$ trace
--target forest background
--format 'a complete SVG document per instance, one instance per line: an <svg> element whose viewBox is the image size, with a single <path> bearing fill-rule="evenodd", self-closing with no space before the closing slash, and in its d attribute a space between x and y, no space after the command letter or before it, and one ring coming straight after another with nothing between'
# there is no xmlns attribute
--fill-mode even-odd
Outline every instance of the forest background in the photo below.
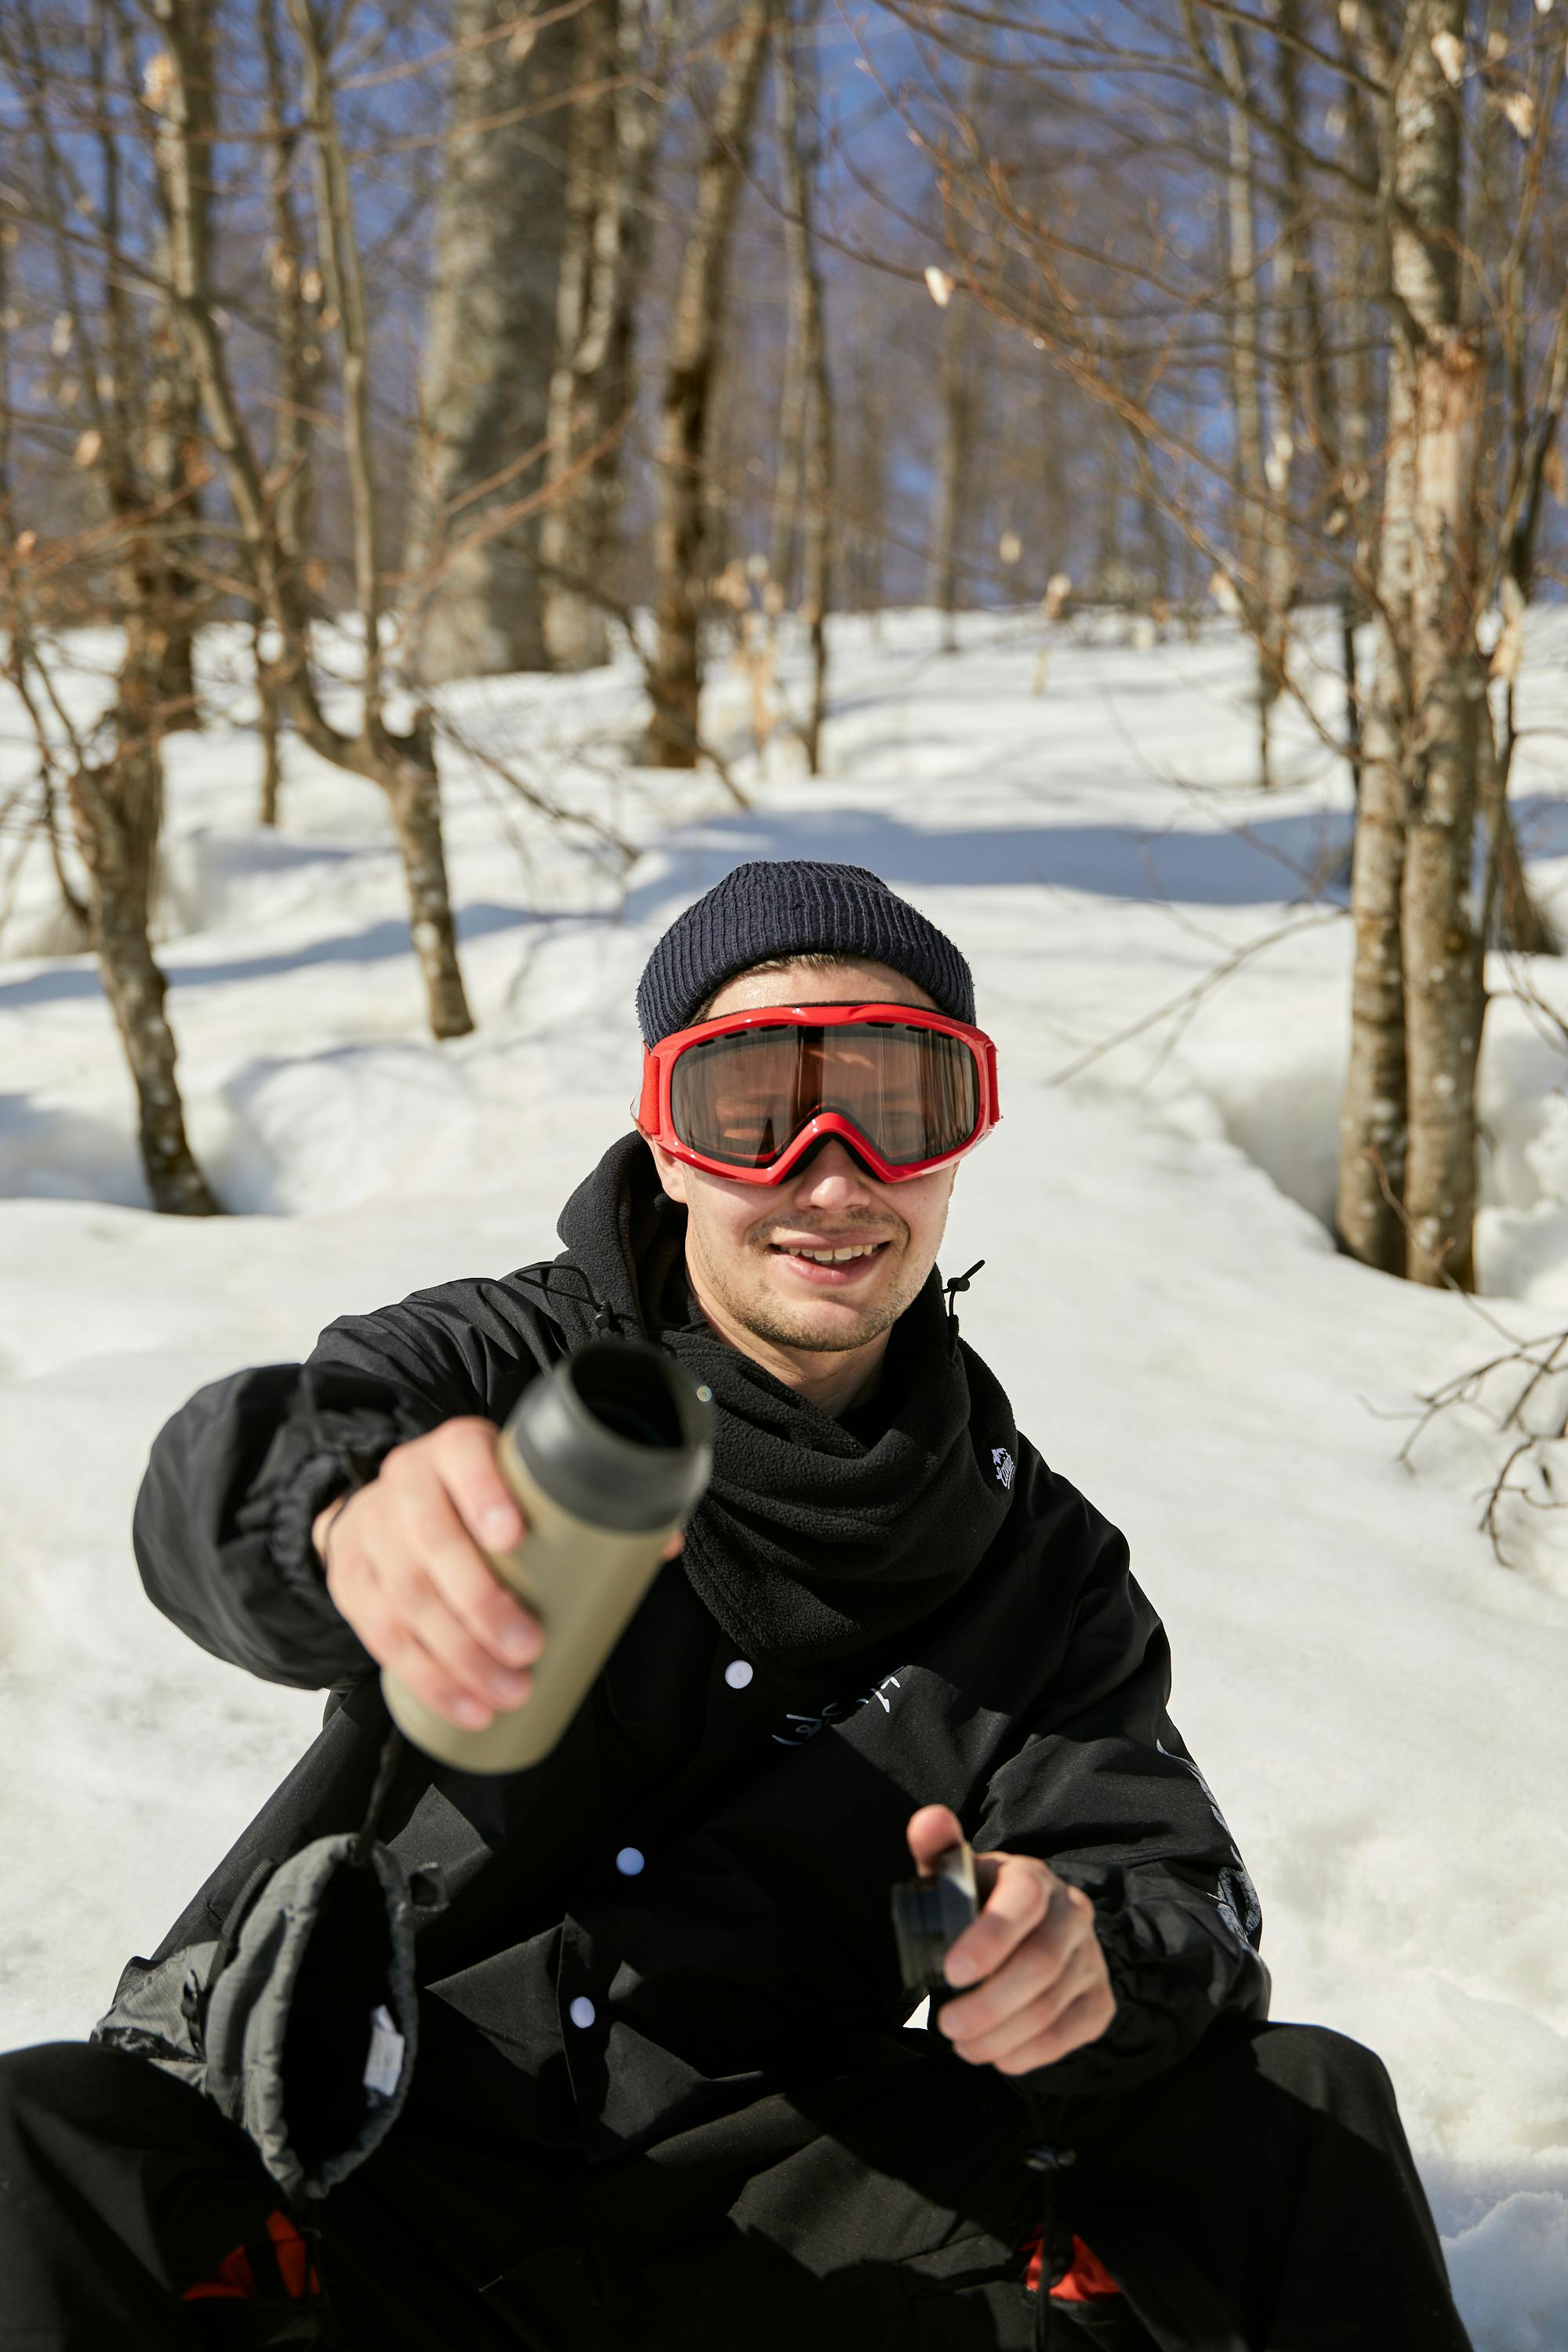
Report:
<svg viewBox="0 0 1568 2352"><path fill-rule="evenodd" d="M96 0L76 10L8 0L0 58L14 128L5 191L0 542L10 677L37 734L37 772L6 801L9 831L51 844L64 911L94 943L138 1088L144 1166L158 1206L205 1213L214 1202L185 1137L149 925L165 738L201 722L191 651L204 619L248 614L266 757L262 818L275 823L283 732L387 795L436 1036L470 1026L443 861L436 685L455 676L592 666L624 635L645 670L645 762L698 766L703 639L725 621L752 677L762 735L779 620L793 612L811 635L815 677L794 732L817 765L832 604L876 611L920 582L939 607L1004 599L1134 608L1160 633L1218 601L1254 646L1259 782L1271 782L1274 717L1312 664L1297 616L1337 608L1345 695L1330 739L1354 778L1356 961L1335 1230L1353 1255L1424 1282L1472 1286L1476 1093L1489 941L1539 953L1557 944L1527 888L1508 800L1525 614L1552 588L1562 545L1568 310L1561 247L1563 31L1551 0L1274 0L1258 15L1228 4L838 12L773 0L709 13L682 0L576 0L534 14L487 0L385 12L296 0ZM88 739L66 725L49 650L62 628L95 616L124 631L116 689ZM354 716L329 716L313 630L347 604L362 634ZM73 887L59 840L67 817L87 887Z"/></svg>

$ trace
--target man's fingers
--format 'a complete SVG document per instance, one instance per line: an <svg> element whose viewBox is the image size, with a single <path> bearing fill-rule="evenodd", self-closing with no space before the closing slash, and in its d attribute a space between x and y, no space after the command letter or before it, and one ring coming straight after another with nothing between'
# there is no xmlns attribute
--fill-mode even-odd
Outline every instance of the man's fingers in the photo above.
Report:
<svg viewBox="0 0 1568 2352"><path fill-rule="evenodd" d="M994 1885L975 1922L958 1937L947 1954L943 1968L948 1982L957 1987L971 1984L991 1975L1044 1919L1054 1880L1043 1866L1020 1856L1002 1858Z"/></svg>
<svg viewBox="0 0 1568 2352"><path fill-rule="evenodd" d="M445 1672L469 1696L490 1710L510 1708L521 1705L529 1696L532 1682L528 1673L499 1663L492 1652L470 1635L449 1607L443 1592L427 1578L416 1576L403 1584L397 1595L403 1624Z"/></svg>
<svg viewBox="0 0 1568 2352"><path fill-rule="evenodd" d="M923 1873L929 1873L940 1856L963 1840L963 1831L957 1815L948 1806L935 1804L921 1807L910 1817L907 1829L908 1845L917 1866Z"/></svg>
<svg viewBox="0 0 1568 2352"><path fill-rule="evenodd" d="M1106 1986L1097 1985L1073 2000L1045 2031L1014 2047L1004 2056L992 2061L998 2072L1009 2075L1018 2075L1054 2063L1101 2037L1115 2014L1115 2000Z"/></svg>
<svg viewBox="0 0 1568 2352"><path fill-rule="evenodd" d="M512 1549L521 1541L525 1529L523 1516L501 1476L497 1459L498 1432L492 1423L478 1418L461 1417L443 1423L429 1440L431 1463L469 1534L481 1548L494 1553Z"/></svg>
<svg viewBox="0 0 1568 2352"><path fill-rule="evenodd" d="M1044 1946L1037 1936L974 1993L943 2003L933 2022L954 2043L959 2054L973 2061L994 2063L1051 2026L1097 1980L1098 1973L1090 1949L1080 1944L1065 1952Z"/></svg>
<svg viewBox="0 0 1568 2352"><path fill-rule="evenodd" d="M943 2002L936 2021L943 2033L956 2042L973 2042L1009 2024L1017 2012L1035 2004L1050 2001L1058 2007L1079 1988L1067 1985L1077 1961L1081 1968L1080 1950L1066 1941L1037 1932L1026 1939L1008 1959L973 1990Z"/></svg>
<svg viewBox="0 0 1568 2352"><path fill-rule="evenodd" d="M496 1711L450 1673L411 1633L393 1637L382 1663L419 1700L461 1728L478 1730L488 1727Z"/></svg>
<svg viewBox="0 0 1568 2352"><path fill-rule="evenodd" d="M402 1608L390 1602L368 1561L357 1553L347 1558L340 1570L334 1561L334 1599L375 1662L394 1672L415 1695L444 1717L465 1728L485 1728L496 1711L441 1664L410 1629Z"/></svg>
<svg viewBox="0 0 1568 2352"><path fill-rule="evenodd" d="M470 1638L489 1653L494 1664L514 1670L535 1660L543 1643L538 1621L505 1589L475 1542L431 1458L413 1455L404 1463L392 1456L383 1473L396 1517L395 1528L386 1529L387 1544L395 1547L392 1564L384 1556L379 1561L383 1581L393 1598L407 1570L433 1588Z"/></svg>

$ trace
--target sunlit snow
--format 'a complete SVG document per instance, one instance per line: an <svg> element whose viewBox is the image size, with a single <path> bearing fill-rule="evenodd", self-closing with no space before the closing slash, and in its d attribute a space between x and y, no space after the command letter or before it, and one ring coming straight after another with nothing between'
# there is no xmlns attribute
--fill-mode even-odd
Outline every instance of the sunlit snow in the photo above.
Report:
<svg viewBox="0 0 1568 2352"><path fill-rule="evenodd" d="M1568 1055L1542 1011L1501 996L1489 1014L1481 1303L1413 1289L1336 1256L1328 1235L1352 938L1334 877L1348 833L1348 783L1303 719L1284 724L1290 784L1265 799L1247 786L1247 662L1227 635L1135 644L1119 621L1050 632L1025 616L973 616L948 658L927 615L839 625L825 778L802 777L782 735L758 773L742 680L719 668L704 722L754 804L736 809L714 776L662 778L627 767L639 702L628 670L453 688L447 707L534 788L625 840L635 863L581 824L563 838L491 773L454 753L447 765L449 851L477 1034L442 1048L426 1042L386 812L374 792L289 748L279 835L253 824L260 761L233 637L204 648L214 725L171 746L162 945L193 1143L233 1218L188 1223L147 1213L132 1142L130 1089L90 959L61 956L48 865L0 835L0 2045L87 2032L132 1949L146 1950L312 1734L320 1700L268 1688L198 1653L143 1601L129 1550L131 1501L159 1423L198 1384L240 1364L299 1357L332 1315L551 1252L559 1203L625 1122L637 1059L631 993L649 946L683 901L742 857L814 855L868 865L920 903L968 951L1001 1059L1004 1126L960 1173L946 1264L986 1260L962 1313L1044 1454L1124 1528L1175 1646L1175 1710L1259 1884L1279 2016L1320 2019L1373 2043L1390 2063L1479 2352L1563 2352L1568 2321L1568 1526L1524 1504L1504 1512L1505 1567L1477 1523L1506 1444L1475 1409L1439 1422L1399 1465L1415 1397L1522 1337L1568 1322ZM1527 745L1516 790L1540 887L1568 882L1562 745L1546 730ZM1543 730L1561 721L1563 631L1547 622L1524 679L1525 715ZM0 787L28 771L20 710L5 705ZM1538 964L1532 985L1568 1012L1568 973Z"/></svg>

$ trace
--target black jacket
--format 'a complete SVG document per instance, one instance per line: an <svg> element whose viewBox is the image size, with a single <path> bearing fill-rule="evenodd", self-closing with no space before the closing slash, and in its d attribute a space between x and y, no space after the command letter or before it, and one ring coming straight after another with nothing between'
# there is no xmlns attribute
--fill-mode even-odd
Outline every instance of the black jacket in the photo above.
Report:
<svg viewBox="0 0 1568 2352"><path fill-rule="evenodd" d="M918 1804L950 1803L977 1847L1036 1853L1092 1896L1118 2008L1104 2038L1003 2094L1025 2131L1042 2102L1125 2088L1176 2063L1222 2013L1267 2010L1258 1904L1226 1827L1166 1712L1170 1656L1160 1621L1131 1575L1123 1538L1022 1438L1001 1530L959 1589L912 1623L825 1663L741 1654L676 1565L663 1571L557 1751L528 1773L485 1781L405 1756L382 1828L407 1864L441 1860L453 1900L420 1940L425 2070L441 2066L533 2141L599 2162L786 2104L796 2086L910 2064L962 2068L939 2036L904 2032L888 1886L909 1873L904 1825ZM456 1282L328 1328L308 1363L241 1372L199 1391L158 1438L135 1515L135 1552L151 1598L201 1645L267 1679L332 1690L323 1731L165 1938L154 1961L213 1932L261 1853L279 1860L310 1837L359 1825L386 1723L371 1661L330 1600L309 1543L314 1512L396 1443L460 1413L504 1422L525 1383L582 1335L598 1294L576 1255L501 1278ZM599 1171L595 1218L615 1243L593 1272L626 1265L618 1308L657 1328L647 1235L624 1201L634 1141ZM978 2113L997 2114L999 2076L966 2069ZM635 1876L616 1864L628 1847L644 1859Z"/></svg>

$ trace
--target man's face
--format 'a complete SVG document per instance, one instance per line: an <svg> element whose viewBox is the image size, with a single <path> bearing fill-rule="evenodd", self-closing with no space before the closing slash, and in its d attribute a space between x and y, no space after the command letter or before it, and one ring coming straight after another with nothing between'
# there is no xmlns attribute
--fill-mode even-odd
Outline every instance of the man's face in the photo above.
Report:
<svg viewBox="0 0 1568 2352"><path fill-rule="evenodd" d="M652 1146L664 1191L689 1209L687 1260L701 1302L714 1302L744 1329L776 1346L813 1353L858 1349L886 1332L919 1294L937 1259L955 1171L952 1165L890 1186L874 1178L839 1139L831 1138L776 1187L743 1183L693 1168ZM904 977L873 962L821 969L793 968L737 976L713 1000L708 1017L774 1004L867 1001L932 1006L932 1001ZM859 1254L830 1263L828 1254L845 1250Z"/></svg>

